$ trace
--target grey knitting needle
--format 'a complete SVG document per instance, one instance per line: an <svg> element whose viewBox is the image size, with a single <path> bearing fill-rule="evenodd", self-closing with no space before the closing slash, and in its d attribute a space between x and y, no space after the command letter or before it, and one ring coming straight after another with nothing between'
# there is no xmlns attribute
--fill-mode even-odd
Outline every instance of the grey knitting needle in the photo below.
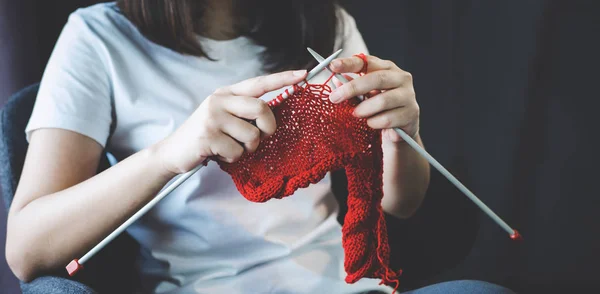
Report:
<svg viewBox="0 0 600 294"><path fill-rule="evenodd" d="M164 189L154 198L145 205L116 229L95 246L80 259L75 259L69 263L66 268L70 276L74 275L83 267L82 265L86 262L131 225L151 209L159 202L204 166L203 163L192 170L180 176ZM308 73L304 81L303 81L297 85L302 86L312 78L326 67L328 66L330 62L341 54L342 50L340 49L327 58L322 60L319 64ZM282 95L285 100L287 98L294 93L294 87L288 87Z"/></svg>
<svg viewBox="0 0 600 294"><path fill-rule="evenodd" d="M434 158L427 152L411 137L399 128L394 128L394 131L399 134L406 143L407 143L422 156L462 192L469 198L482 210L509 234L512 239L519 240L522 238L518 231L513 229L484 203L455 177ZM307 48L311 55L319 62L323 60L323 57L310 48ZM327 67L325 68L333 74L343 83L348 83L349 81L341 74L334 73ZM357 97L361 100L364 100L362 95Z"/></svg>

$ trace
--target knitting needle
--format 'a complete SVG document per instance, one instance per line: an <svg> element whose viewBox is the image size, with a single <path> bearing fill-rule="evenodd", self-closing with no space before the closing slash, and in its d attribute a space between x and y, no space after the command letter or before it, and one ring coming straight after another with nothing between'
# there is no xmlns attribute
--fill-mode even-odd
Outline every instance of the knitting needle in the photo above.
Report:
<svg viewBox="0 0 600 294"><path fill-rule="evenodd" d="M322 59L319 64L308 73L306 78L301 82L296 85L300 87L305 85L308 80L313 77L321 71L328 66L331 61L341 54L342 50L341 48L326 59ZM288 98L294 94L295 90L295 86L290 86L285 89L282 94L279 95L270 102L269 103L270 106L276 105L276 103L280 102Z"/></svg>
<svg viewBox="0 0 600 294"><path fill-rule="evenodd" d="M411 137L399 128L394 128L394 131L400 135L410 146L422 156L443 175L462 192L469 198L482 210L510 235L511 239L517 240L521 240L522 238L518 231L513 229L495 213L474 194L455 177L434 158L427 152ZM319 62L323 60L323 57L310 48L307 48L310 54ZM342 75L337 73L333 73L327 66L327 70L331 72L338 79L343 83L348 83L349 81ZM359 100L364 100L364 96L358 96Z"/></svg>
<svg viewBox="0 0 600 294"><path fill-rule="evenodd" d="M164 189L154 198L145 205L116 229L95 246L92 249L79 259L75 259L68 264L66 268L70 276L74 275L83 267L82 265L86 262L131 225L151 209L159 202L204 166L203 163L192 170L185 173L178 177L177 179ZM341 54L342 49L340 49L327 58L322 60L318 65L309 72L304 80L297 85L302 87L308 81L328 66L330 62ZM282 95L284 100L294 93L294 86L287 88Z"/></svg>

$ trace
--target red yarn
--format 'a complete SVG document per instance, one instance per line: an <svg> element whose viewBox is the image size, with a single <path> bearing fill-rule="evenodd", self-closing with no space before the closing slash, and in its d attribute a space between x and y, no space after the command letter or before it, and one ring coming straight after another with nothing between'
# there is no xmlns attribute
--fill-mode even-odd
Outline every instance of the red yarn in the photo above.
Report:
<svg viewBox="0 0 600 294"><path fill-rule="evenodd" d="M358 103L357 99L350 100L337 104L331 103L328 98L331 89L326 83L322 85L307 84L303 87L295 86L295 93L285 100L276 98L271 105L276 118L277 128L275 134L262 141L257 151L253 153L246 153L238 162L231 164L219 161L220 167L231 175L238 189L244 197L251 201L262 202L275 198L282 198L293 194L296 190L318 182L330 171L345 168L348 180L348 209L342 230L343 235L342 239L345 255L344 267L347 274L346 283L353 283L364 277L381 279L383 283L398 288L398 277L402 272L395 273L388 266L390 257L386 225L381 205L382 195L383 152L381 146L381 132L368 127L365 119L358 119L351 114Z"/></svg>
<svg viewBox="0 0 600 294"><path fill-rule="evenodd" d="M363 63L363 67L362 68L358 73L362 75L366 74L368 71L368 61L367 57L364 53L361 53L359 54L354 55L354 56L359 58L362 59Z"/></svg>

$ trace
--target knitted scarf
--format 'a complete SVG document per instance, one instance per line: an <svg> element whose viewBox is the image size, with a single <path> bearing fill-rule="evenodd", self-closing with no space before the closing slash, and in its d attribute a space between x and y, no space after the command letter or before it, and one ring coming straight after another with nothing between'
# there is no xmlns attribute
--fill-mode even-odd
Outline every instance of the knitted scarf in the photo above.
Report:
<svg viewBox="0 0 600 294"><path fill-rule="evenodd" d="M275 134L262 141L257 151L253 153L247 153L238 161L231 164L219 161L220 167L231 176L241 194L250 201L264 202L274 198L281 198L291 195L298 189L320 181L330 171L344 168L348 179L347 213L342 228L342 241L345 255L344 266L347 274L345 282L353 283L364 277L382 279L381 283L398 286L398 277L402 272L394 273L389 267L389 248L387 231L381 204L383 193L382 187L383 155L381 144L381 131L368 127L365 119L359 119L351 115L359 100L350 100L337 104L331 103L328 98L332 90L327 84L317 85L307 83L304 87L296 86L294 94L285 100L275 98L270 104L276 118L277 128Z"/></svg>

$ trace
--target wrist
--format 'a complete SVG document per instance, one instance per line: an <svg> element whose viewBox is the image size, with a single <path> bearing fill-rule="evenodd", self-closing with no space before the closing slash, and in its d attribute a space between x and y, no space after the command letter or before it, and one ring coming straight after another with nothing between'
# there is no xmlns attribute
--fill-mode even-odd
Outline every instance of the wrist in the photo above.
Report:
<svg viewBox="0 0 600 294"><path fill-rule="evenodd" d="M152 169L157 170L161 177L170 179L180 174L172 168L170 168L166 161L164 154L165 150L164 142L162 141L142 150L142 156L146 162L150 163Z"/></svg>

